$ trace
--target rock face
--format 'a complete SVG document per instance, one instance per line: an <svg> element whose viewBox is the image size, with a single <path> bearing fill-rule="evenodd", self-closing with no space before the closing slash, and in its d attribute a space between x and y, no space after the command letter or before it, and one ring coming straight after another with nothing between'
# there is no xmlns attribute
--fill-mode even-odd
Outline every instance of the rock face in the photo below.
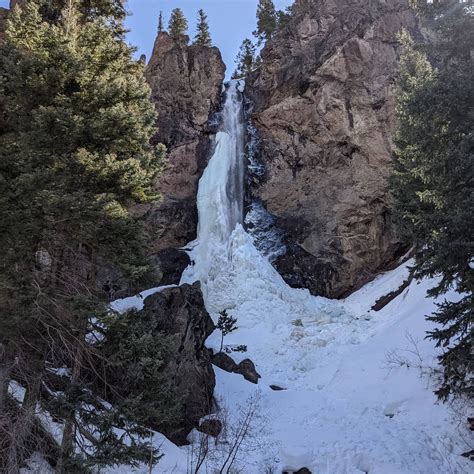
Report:
<svg viewBox="0 0 474 474"><path fill-rule="evenodd" d="M213 392L215 385L215 378L210 359L209 353L205 346L205 341L214 329L214 323L205 309L199 282L192 285L187 284L174 288L170 288L155 294L145 299L143 311L150 313L159 321L160 328L171 340L170 352L173 356L164 369L165 377L172 381L178 395L182 407L179 423L175 427L162 430L164 434L175 443L181 445L186 443L186 437L193 428L197 427L200 419L211 412Z"/></svg>
<svg viewBox="0 0 474 474"><path fill-rule="evenodd" d="M220 104L222 84L225 72L225 67L218 48L187 44L187 36L177 40L171 38L167 33L163 32L158 34L150 60L146 70L146 77L152 89L152 98L156 104L159 115L155 140L166 145L168 165L155 187L162 196L160 204L144 207L139 210L144 216L149 237L151 252L155 254L161 263L163 281L177 283L169 274L171 270L180 275L188 261L177 256L175 249L184 245L195 238L197 225L197 212L196 201L198 182L206 165L212 143L210 136L213 130L209 120L218 109ZM181 262L181 267L172 269L166 263L173 259Z"/></svg>
<svg viewBox="0 0 474 474"><path fill-rule="evenodd" d="M416 21L405 0L299 0L288 26L266 45L262 53L263 64L248 80L246 91L253 104L252 118L261 139L260 159L266 170L264 177L254 177L250 191L275 218L278 226L285 234L287 253L278 258L275 265L287 282L292 286L309 288L312 293L335 297L341 297L360 287L397 257L401 249L394 233L388 208L387 181L391 169L392 139L395 125L394 108L394 91L399 49L396 38L397 32L403 27L413 31L417 28Z"/></svg>

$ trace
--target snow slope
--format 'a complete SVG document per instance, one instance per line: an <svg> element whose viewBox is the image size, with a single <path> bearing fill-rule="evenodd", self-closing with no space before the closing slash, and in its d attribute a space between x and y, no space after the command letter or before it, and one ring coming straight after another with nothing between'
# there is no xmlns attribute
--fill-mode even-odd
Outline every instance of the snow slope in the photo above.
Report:
<svg viewBox="0 0 474 474"><path fill-rule="evenodd" d="M211 285L208 294L214 318L221 307L227 307L238 319L239 329L227 337L225 345L247 344L248 352L232 354L253 359L262 377L257 385L249 383L241 376L215 368L217 380L216 395L220 405L228 410L228 424L236 423L241 409L251 397L259 396L259 415L254 433L248 444L258 449L247 447L239 454L235 467L244 473L295 471L303 466L318 474L351 474L367 472L373 474L436 474L472 472L472 464L460 455L472 447L473 441L461 422L466 415L465 408L439 404L432 392L436 376L436 352L431 341L423 339L431 324L423 317L435 308L435 301L424 296L433 281L414 282L400 295L378 313L369 309L379 297L397 288L407 278L409 262L379 277L340 303L309 296L304 291L287 289L284 284L271 294L269 270L255 254L247 262L253 262L255 267L252 272L234 257L227 270L220 273L219 284ZM188 472L192 447L178 448L157 433L155 443L165 455L153 472L183 474ZM241 248L234 242L234 256L252 249L239 228L233 237L241 237ZM117 473L148 472L147 468L133 470L125 468L107 471ZM212 460L198 472L211 473L218 463ZM219 335L215 332L208 340L208 346L218 347ZM274 391L269 388L272 383L287 390ZM300 318L302 326L293 324L296 315ZM220 305L216 288L220 288L222 299ZM248 277L243 282L239 269ZM288 299L294 291L294 301Z"/></svg>

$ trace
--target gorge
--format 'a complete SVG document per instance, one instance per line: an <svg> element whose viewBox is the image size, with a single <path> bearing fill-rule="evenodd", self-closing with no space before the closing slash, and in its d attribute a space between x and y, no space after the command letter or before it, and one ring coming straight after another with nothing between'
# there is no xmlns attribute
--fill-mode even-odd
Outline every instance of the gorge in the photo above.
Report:
<svg viewBox="0 0 474 474"><path fill-rule="evenodd" d="M30 0L45 9L28 10L24 26L16 9L18 32L5 34L12 10L0 8L0 44L4 55L0 102L0 138L5 145L4 160L14 170L0 175L2 190L13 188L5 212L5 265L0 266L0 305L3 319L0 342L0 406L9 408L14 424L0 414L0 468L9 474L87 472L115 473L396 474L468 473L472 467L472 401L469 395L443 399L435 392L451 373L441 366L443 351L452 349L454 339L430 339L443 325L429 316L470 296L472 257L452 278L469 284L457 287L442 271L418 270L424 240L406 235L396 210L393 176L400 176L402 148L414 163L418 149L401 134L401 123L423 128L412 116L438 100L435 93L416 102L409 114L402 107L421 82L423 91L438 78L420 52L435 41L434 26L407 0L297 0L285 11L272 12L273 30L265 36L259 12L252 62L244 75L238 67L229 81L220 49L206 35L206 15L200 9L198 34L191 44L182 10L174 8L167 32L161 13L151 58L134 61L122 29L123 1L63 3ZM19 267L12 256L17 235L13 223L29 218L30 204L13 213L17 189L36 190L30 205L47 222ZM445 205L437 195L417 191L412 182L423 181L425 170L418 168L405 193L421 198L408 211ZM451 264L450 255L469 242L470 213L456 208L453 228L463 229L463 237L438 258ZM72 201L65 188L43 185L43 176L61 179L73 170L68 184L82 183ZM101 37L89 23L115 44L126 59L119 67L96 39ZM436 109L441 126L430 134L446 141L449 151L471 150L469 140L452 146L444 134L448 127ZM88 69L77 66L97 57L107 80L97 80L97 95ZM45 94L23 96L45 77L52 83L54 101ZM8 316L26 301L33 309L24 326ZM466 166L454 182L467 188L472 168ZM92 32L88 49L69 30ZM104 201L105 212L94 221L73 221L78 216L92 216ZM17 37L27 53L21 64L12 45ZM26 154L17 146L30 133L33 146ZM61 211L75 224L62 234ZM90 207L80 208L89 185L93 187ZM49 78L65 64L64 83ZM39 163L36 181L22 178ZM15 82L22 80L18 102L14 102ZM426 233L431 239L443 233L444 226ZM462 321L464 342L473 326ZM3 357L22 345L21 357ZM27 222L18 235L34 234ZM459 169L448 160L437 169ZM270 0L259 0L259 9L273 5ZM421 47L414 52L403 34ZM18 110L29 129L17 124ZM44 142L35 126L49 134ZM34 75L21 76L33 64ZM33 37L21 40L22 28ZM28 1L11 1L25 9ZM427 144L430 132L417 139ZM35 290L29 301L25 287Z"/></svg>

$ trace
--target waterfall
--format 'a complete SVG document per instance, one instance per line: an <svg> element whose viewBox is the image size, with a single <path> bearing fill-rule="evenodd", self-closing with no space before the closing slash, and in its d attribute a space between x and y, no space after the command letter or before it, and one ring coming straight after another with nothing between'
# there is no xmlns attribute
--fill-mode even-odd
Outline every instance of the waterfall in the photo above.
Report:
<svg viewBox="0 0 474 474"><path fill-rule="evenodd" d="M197 202L199 218L197 240L202 243L209 239L211 240L218 239L221 243L227 240L237 224L242 222L243 218L244 166L244 128L241 93L238 89L238 81L231 81L228 86L222 113L222 123L216 137L216 145L214 153L199 183Z"/></svg>
<svg viewBox="0 0 474 474"><path fill-rule="evenodd" d="M333 314L341 315L340 306L322 298L312 297L308 290L289 288L264 254L256 248L254 240L243 228L243 214L245 159L244 149L245 125L239 81L231 81L227 86L220 128L216 136L215 150L200 180L197 199L198 215L197 239L186 246L192 262L183 273L180 284L200 281L207 310L215 319L221 310L230 310L234 317L238 318L240 333L245 338L244 326L254 332L257 325L265 321L272 327L290 324L292 320L310 317L314 320L331 318Z"/></svg>
<svg viewBox="0 0 474 474"><path fill-rule="evenodd" d="M183 274L181 283L199 280L205 284L209 276L210 267L214 259L222 255L224 248L236 226L243 223L243 213L245 161L244 154L244 132L245 128L242 103L242 95L239 89L239 81L230 81L227 86L222 113L222 121L216 137L215 150L200 180L197 198L198 219L197 239L188 245L193 263Z"/></svg>

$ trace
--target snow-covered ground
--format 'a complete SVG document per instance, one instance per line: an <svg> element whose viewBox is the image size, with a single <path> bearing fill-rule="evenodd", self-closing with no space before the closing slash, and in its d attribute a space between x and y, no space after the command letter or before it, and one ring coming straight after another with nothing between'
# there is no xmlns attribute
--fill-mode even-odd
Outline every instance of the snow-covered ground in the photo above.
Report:
<svg viewBox="0 0 474 474"><path fill-rule="evenodd" d="M433 393L436 376L436 351L431 341L424 339L430 324L424 317L435 309L435 302L426 296L426 291L434 281L412 282L408 288L379 312L369 310L378 298L398 288L408 275L408 262L382 275L343 301L333 301L308 295L306 291L289 289L282 280L275 291L274 280L262 274L270 268L255 255L245 261L255 264L251 272L235 256L253 249L238 229L234 236L241 246L234 243L233 259L225 272L221 266L218 281L209 283L208 299L214 318L223 307L238 320L239 329L225 338L226 346L247 345L247 353L231 353L236 360L248 357L254 361L261 376L258 386L246 381L241 375L228 373L216 367L216 397L228 412L227 423L234 424L250 399L258 398L259 415L255 420L255 428L239 454L235 466L241 472L251 474L288 471L306 467L314 473L341 474L369 473L374 474L439 474L472 472L472 464L460 454L472 448L473 441L465 427L466 409L438 403ZM177 447L157 433L155 443L165 455L153 472L184 474L190 472L192 447ZM134 470L124 467L111 469L109 473L148 472L147 468ZM218 461L211 459L199 472L211 474ZM220 342L217 330L208 340L209 347L218 348ZM273 391L269 385L277 385L285 390Z"/></svg>

